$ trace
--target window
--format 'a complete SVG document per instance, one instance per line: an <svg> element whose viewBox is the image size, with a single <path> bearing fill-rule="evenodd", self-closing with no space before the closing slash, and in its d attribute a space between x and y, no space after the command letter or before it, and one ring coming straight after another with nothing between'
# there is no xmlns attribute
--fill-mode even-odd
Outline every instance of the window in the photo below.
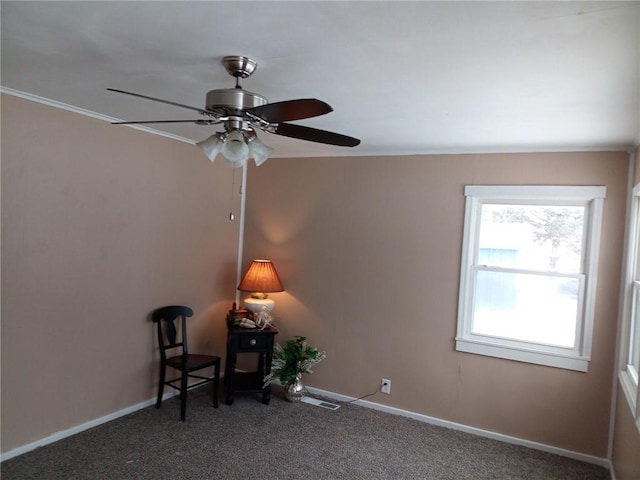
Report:
<svg viewBox="0 0 640 480"><path fill-rule="evenodd" d="M624 287L623 293L621 343L621 370L619 376L622 388L636 418L636 422L640 429L640 390L639 383L640 361L640 183L633 190L629 220Z"/></svg>
<svg viewBox="0 0 640 480"><path fill-rule="evenodd" d="M466 203L456 348L461 351L587 372L590 354L602 209L606 188L597 186L466 186Z"/></svg>

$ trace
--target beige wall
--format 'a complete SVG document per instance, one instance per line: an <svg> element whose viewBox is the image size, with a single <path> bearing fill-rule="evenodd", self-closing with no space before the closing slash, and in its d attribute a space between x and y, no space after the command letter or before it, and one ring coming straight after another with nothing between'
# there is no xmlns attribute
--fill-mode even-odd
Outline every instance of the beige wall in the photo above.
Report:
<svg viewBox="0 0 640 480"><path fill-rule="evenodd" d="M381 376L392 379L392 396L375 395L372 400L412 411L597 456L605 457L624 213L627 161L623 153L426 156L375 158L274 159L249 172L245 259L269 257L275 260L287 291L274 295L280 340L303 334L329 355L306 380L311 385L355 397L377 389ZM228 220L233 170L219 164L210 165L192 146L3 95L2 115L2 452L152 398L157 380L155 336L147 315L152 308L169 303L190 304L196 311L191 347L218 354L224 353L223 316L235 294L235 265L238 225ZM607 186L593 358L589 373L580 373L454 352L464 184L538 184L590 184Z"/></svg>
<svg viewBox="0 0 640 480"><path fill-rule="evenodd" d="M375 391L383 376L392 380L392 395L378 394L368 400L435 417L599 457L606 457L622 249L629 156L624 152L424 156L361 158L275 159L249 171L244 258L271 257L280 272L286 291L274 295L280 342L294 335L306 335L312 344L327 351L327 357L306 380L309 385L355 397ZM558 184L607 186L599 273L592 359L588 374L458 352L454 348L464 207L463 189L465 184Z"/></svg>
<svg viewBox="0 0 640 480"><path fill-rule="evenodd" d="M191 349L224 354L224 315L234 297L238 225L229 221L232 169L210 164L193 146L9 96L2 95L2 452L153 398L157 384L155 331L147 316L153 308L167 304L187 304L194 308Z"/></svg>
<svg viewBox="0 0 640 480"><path fill-rule="evenodd" d="M616 480L637 480L640 476L640 433L636 425L630 409L623 392L620 386L618 389L614 424L612 460L613 467L615 472ZM635 151L635 177L634 185L640 184L640 146Z"/></svg>

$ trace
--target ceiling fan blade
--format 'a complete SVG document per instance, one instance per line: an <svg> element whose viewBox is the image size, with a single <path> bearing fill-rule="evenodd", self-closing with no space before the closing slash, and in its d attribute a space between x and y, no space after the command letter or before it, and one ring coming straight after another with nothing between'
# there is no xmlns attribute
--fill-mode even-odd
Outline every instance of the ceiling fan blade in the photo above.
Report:
<svg viewBox="0 0 640 480"><path fill-rule="evenodd" d="M170 101L152 97L139 94L131 92L109 88L106 89L109 91L111 91L124 94L146 99L163 103L189 109L196 111L201 114L205 115L213 113L201 108L185 105Z"/></svg>
<svg viewBox="0 0 640 480"><path fill-rule="evenodd" d="M112 122L110 123L116 125L139 124L151 124L174 123L193 123L201 125L208 125L215 124L221 122L214 120L208 120L196 119L194 120L160 120L138 121L130 121Z"/></svg>
<svg viewBox="0 0 640 480"><path fill-rule="evenodd" d="M299 120L327 114L333 111L332 107L325 102L315 99L298 99L279 102L271 103L249 109L246 111L252 114L260 117L270 123L277 123L287 121Z"/></svg>
<svg viewBox="0 0 640 480"><path fill-rule="evenodd" d="M294 124L280 123L277 128L273 133L289 137L315 142L341 146L353 147L358 145L362 142L356 138L332 132Z"/></svg>

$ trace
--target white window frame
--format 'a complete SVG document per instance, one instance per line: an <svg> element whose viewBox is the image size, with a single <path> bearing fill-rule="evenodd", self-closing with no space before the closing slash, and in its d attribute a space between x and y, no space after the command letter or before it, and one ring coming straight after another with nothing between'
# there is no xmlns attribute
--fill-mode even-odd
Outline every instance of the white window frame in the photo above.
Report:
<svg viewBox="0 0 640 480"><path fill-rule="evenodd" d="M606 195L606 186L499 186L469 185L465 187L466 199L462 254L456 347L459 351L585 372L588 368L590 360L597 280L598 259L604 199ZM533 342L512 340L494 336L474 334L472 330L475 275L480 223L481 206L485 203L495 203L532 205L585 206L585 239L583 255L583 268L579 275L582 288L578 299L580 312L576 333L576 345L572 348L557 347Z"/></svg>
<svg viewBox="0 0 640 480"><path fill-rule="evenodd" d="M636 422L636 426L640 429L640 382L638 378L638 373L631 368L629 358L631 354L633 335L633 319L636 296L640 294L640 191L640 183L633 188L631 199L629 220L628 224L624 274L622 292L620 351L619 371L618 376L621 386Z"/></svg>

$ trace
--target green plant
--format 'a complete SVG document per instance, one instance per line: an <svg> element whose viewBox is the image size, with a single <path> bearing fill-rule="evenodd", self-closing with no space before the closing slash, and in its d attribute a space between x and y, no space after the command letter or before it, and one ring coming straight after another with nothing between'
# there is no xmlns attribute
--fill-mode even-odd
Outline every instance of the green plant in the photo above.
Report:
<svg viewBox="0 0 640 480"><path fill-rule="evenodd" d="M264 379L265 386L270 384L276 377L284 387L293 383L298 375L306 373L312 373L311 367L312 367L324 359L326 355L325 351L320 351L306 344L306 337L297 336L293 339L287 341L284 348L278 343L274 348L271 371Z"/></svg>

